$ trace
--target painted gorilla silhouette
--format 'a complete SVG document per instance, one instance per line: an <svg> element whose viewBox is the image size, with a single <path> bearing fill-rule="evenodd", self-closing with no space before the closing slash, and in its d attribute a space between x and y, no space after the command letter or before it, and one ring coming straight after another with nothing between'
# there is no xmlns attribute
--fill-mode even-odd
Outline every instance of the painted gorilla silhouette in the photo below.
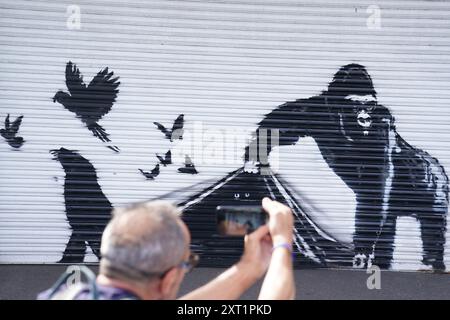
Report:
<svg viewBox="0 0 450 320"><path fill-rule="evenodd" d="M327 90L317 96L284 103L265 116L258 126L256 137L260 136L261 129L279 129L280 145L293 145L302 137L309 136L315 140L327 164L355 193L357 204L355 222L355 232L353 238L355 254L353 261L354 267L368 267L373 263L384 268L389 268L392 260L397 216L413 216L420 222L423 245L423 263L431 266L436 270L445 270L444 260L443 262L448 201L448 178L443 168L437 160L424 151L411 146L397 133L394 122L394 118L386 107L377 103L377 96L370 76L363 65L349 64L341 68L335 75ZM247 147L245 156L247 161L263 162L258 153L249 151L264 146L255 138ZM267 155L272 150L269 138L263 148L267 147Z"/></svg>

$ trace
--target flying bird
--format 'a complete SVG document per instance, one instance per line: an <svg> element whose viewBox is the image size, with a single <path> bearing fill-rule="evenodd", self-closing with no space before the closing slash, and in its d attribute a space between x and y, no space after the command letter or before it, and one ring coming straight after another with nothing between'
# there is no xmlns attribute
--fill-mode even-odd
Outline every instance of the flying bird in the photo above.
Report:
<svg viewBox="0 0 450 320"><path fill-rule="evenodd" d="M160 162L164 167L168 165L168 164L172 164L171 151L167 151L164 157L160 156L161 155L156 154L156 156L159 160Z"/></svg>
<svg viewBox="0 0 450 320"><path fill-rule="evenodd" d="M22 138L24 137L16 136L22 122L23 116L20 116L11 124L9 120L10 116L9 113L5 119L5 127L4 129L0 129L0 133L2 137L6 140L9 145L14 148L20 148L23 144L26 141Z"/></svg>
<svg viewBox="0 0 450 320"><path fill-rule="evenodd" d="M157 127L165 136L168 139L172 142L175 139L182 139L183 132L184 132L183 128L184 124L184 114L180 114L176 119L174 122L171 130L167 129L166 127L161 124L157 122L153 122Z"/></svg>
<svg viewBox="0 0 450 320"><path fill-rule="evenodd" d="M154 169L153 169L149 172L144 171L140 169L139 170L146 178L150 180L154 180L155 177L159 175L160 171L160 167L159 164L157 164Z"/></svg>
<svg viewBox="0 0 450 320"><path fill-rule="evenodd" d="M112 204L104 194L98 182L96 170L92 164L75 150L69 150L64 148L49 151L54 156L53 160L59 161L65 173L64 190L65 209L68 222L71 228L71 235L68 241L60 263L83 263L87 247L88 245L99 260L100 254L101 238L103 231L111 217Z"/></svg>
<svg viewBox="0 0 450 320"><path fill-rule="evenodd" d="M181 173L195 174L199 173L198 172L195 167L192 161L188 155L185 155L185 167L180 168L177 170Z"/></svg>
<svg viewBox="0 0 450 320"><path fill-rule="evenodd" d="M59 90L53 98L53 102L58 102L63 105L66 109L76 114L76 117L80 119L95 136L104 142L110 142L109 135L102 126L98 125L98 121L110 111L117 97L119 83L118 81L119 77L113 77L114 73L109 71L107 67L97 73L97 74L87 86L83 81L83 78L77 66L69 61L66 66L65 74L66 80L66 85L69 93ZM112 149L117 152L120 151L115 145Z"/></svg>

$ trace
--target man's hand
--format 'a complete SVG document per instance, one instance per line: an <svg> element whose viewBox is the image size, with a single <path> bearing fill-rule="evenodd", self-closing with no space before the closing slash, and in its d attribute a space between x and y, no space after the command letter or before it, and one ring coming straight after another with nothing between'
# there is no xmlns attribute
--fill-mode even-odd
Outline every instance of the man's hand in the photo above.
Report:
<svg viewBox="0 0 450 320"><path fill-rule="evenodd" d="M269 215L269 221L268 225L271 237L272 237L273 245L277 245L283 243L287 244L292 245L293 239L293 217L292 212L290 208L278 202L266 197L262 200L262 205L264 209Z"/></svg>
<svg viewBox="0 0 450 320"><path fill-rule="evenodd" d="M269 221L267 225L262 226L244 238L245 244L244 253L240 261L213 280L202 287L182 297L181 299L218 299L225 300L238 298L260 278L268 271L261 290L259 299L292 299L295 295L295 285L293 276L292 259L290 252L281 249L276 251L272 254L272 246L282 243L292 244L293 234L293 218L291 210L287 207L278 202L265 198L263 201L263 207L269 215Z"/></svg>
<svg viewBox="0 0 450 320"><path fill-rule="evenodd" d="M263 208L269 215L269 221L267 225L262 226L250 234L245 237L245 246L244 253L240 261L240 265L246 268L251 268L252 272L258 279L264 275L269 266L272 253L272 247L278 244L285 243L292 246L293 238L293 216L290 208L276 201L274 201L269 198L264 198L262 204Z"/></svg>
<svg viewBox="0 0 450 320"><path fill-rule="evenodd" d="M244 241L245 246L244 249L244 253L239 263L239 264L244 267L252 269L252 274L258 279L262 277L268 269L271 257L271 253L273 245L269 233L269 229L268 224L260 227L256 230L250 234L246 235Z"/></svg>
<svg viewBox="0 0 450 320"><path fill-rule="evenodd" d="M269 223L268 225L274 246L277 249L273 252L269 268L260 292L259 299L291 299L295 298L295 286L292 261L292 256L289 247L292 249L293 235L293 216L290 208L278 202L265 197L262 204L264 209L269 215Z"/></svg>
<svg viewBox="0 0 450 320"><path fill-rule="evenodd" d="M180 298L189 300L196 299L214 299L229 300L238 298L259 279L264 275L267 270L271 260L272 242L269 233L268 225L264 225L245 237L245 246L244 253L239 262L210 282L202 287Z"/></svg>

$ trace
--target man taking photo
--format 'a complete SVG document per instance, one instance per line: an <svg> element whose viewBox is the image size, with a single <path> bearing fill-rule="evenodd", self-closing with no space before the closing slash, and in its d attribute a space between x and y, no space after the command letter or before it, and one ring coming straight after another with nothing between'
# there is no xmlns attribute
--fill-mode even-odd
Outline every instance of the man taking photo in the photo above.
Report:
<svg viewBox="0 0 450 320"><path fill-rule="evenodd" d="M176 299L181 284L185 275L198 263L198 256L190 251L190 232L181 218L179 209L165 201L154 201L114 210L113 217L103 232L101 251L100 271L93 286L62 287L57 290L50 289L40 295L40 299L92 299L94 289L96 298L107 300L136 299L148 300L167 299ZM207 284L181 297L186 300L211 299L231 300L237 299L258 280L265 276L259 295L259 299L269 300L276 299L295 299L295 287L292 261L293 217L289 207L265 197L262 201L262 206L269 216L268 222L244 238L244 253L238 262Z"/></svg>

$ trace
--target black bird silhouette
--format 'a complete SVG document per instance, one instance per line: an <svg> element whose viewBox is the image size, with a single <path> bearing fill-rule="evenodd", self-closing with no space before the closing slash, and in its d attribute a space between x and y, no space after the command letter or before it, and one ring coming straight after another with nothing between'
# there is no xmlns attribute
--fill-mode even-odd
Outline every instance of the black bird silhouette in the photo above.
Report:
<svg viewBox="0 0 450 320"><path fill-rule="evenodd" d="M0 133L2 137L6 140L9 145L14 148L20 148L23 144L25 141L22 137L18 136L16 136L20 127L23 117L24 116L20 116L11 124L9 120L10 116L9 113L5 119L5 127L4 129L0 129Z"/></svg>
<svg viewBox="0 0 450 320"><path fill-rule="evenodd" d="M119 77L113 78L114 73L106 68L97 73L97 74L87 86L83 81L83 77L76 65L69 61L66 66L65 74L66 80L66 85L69 93L62 91L58 91L53 98L53 102L58 102L63 105L66 109L76 114L92 133L103 142L110 142L109 135L97 122L110 111L117 97L119 90L117 89L120 84L118 81ZM118 153L119 149L115 146L111 148Z"/></svg>
<svg viewBox="0 0 450 320"><path fill-rule="evenodd" d="M96 171L91 163L76 151L62 148L50 151L54 156L53 160L58 160L61 164L65 172L64 193L66 215L72 230L70 238L67 244L60 263L83 263L86 250L88 244L96 256L100 259L100 248L102 232L110 219L112 207L111 203L104 194L98 182Z"/></svg>
<svg viewBox="0 0 450 320"><path fill-rule="evenodd" d="M171 142L175 139L182 139L183 132L184 132L183 128L184 124L184 114L180 114L174 122L171 130L167 129L166 127L161 124L157 122L153 122L162 133L164 133L165 137L171 141Z"/></svg>
<svg viewBox="0 0 450 320"><path fill-rule="evenodd" d="M198 172L195 167L192 161L188 155L185 155L185 167L180 168L177 170L181 173L195 174L199 173Z"/></svg>
<svg viewBox="0 0 450 320"><path fill-rule="evenodd" d="M139 170L146 178L150 180L154 180L155 177L159 175L160 171L160 167L159 164L157 164L154 169L153 169L149 172L144 171L140 169Z"/></svg>
<svg viewBox="0 0 450 320"><path fill-rule="evenodd" d="M171 153L170 149L169 151L167 151L164 157L164 158L161 156L157 154L156 155L160 162L164 167L168 165L168 164L172 164Z"/></svg>

